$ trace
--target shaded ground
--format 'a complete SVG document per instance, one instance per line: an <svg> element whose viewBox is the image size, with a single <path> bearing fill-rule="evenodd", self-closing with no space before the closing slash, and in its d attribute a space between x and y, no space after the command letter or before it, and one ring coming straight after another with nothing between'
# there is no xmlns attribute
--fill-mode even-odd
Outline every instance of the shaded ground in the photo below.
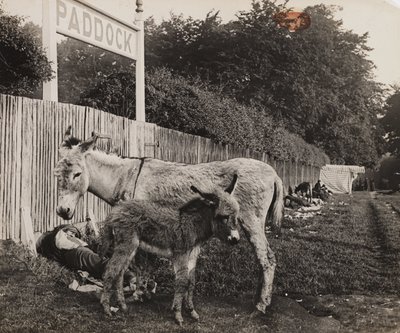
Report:
<svg viewBox="0 0 400 333"><path fill-rule="evenodd" d="M198 311L202 318L198 324L187 317L184 325L181 329L174 323L172 314L170 310L171 295L157 295L151 302L130 304L128 315L118 313L111 319L103 316L97 294L84 294L71 291L64 285L42 281L28 270L24 263L12 257L3 254L10 248L3 243L0 261L0 332L144 332L232 332L232 327L237 332L338 332L340 323L331 318L324 318L312 315L295 301L289 298L278 296L274 297L272 304L266 315L252 316L252 298L249 294L241 297L196 297Z"/></svg>
<svg viewBox="0 0 400 333"><path fill-rule="evenodd" d="M354 197L340 196L323 208L323 214L310 220L298 221L285 221L282 237L271 242L278 258L278 263L273 302L266 315L251 318L252 298L249 293L234 293L240 296L197 296L196 301L201 318L200 322L196 323L187 318L182 328L175 326L170 309L171 295L158 295L149 303L129 305L129 314L125 316L118 313L111 319L105 318L102 313L97 296L73 292L67 288L64 279L68 280L68 274L55 274L53 268L40 276L37 272L46 270L45 262L24 263L19 255L4 241L0 247L0 332L203 332L400 332L400 271L399 267L400 249L400 214L393 208L400 206L400 195L370 197L369 193L356 193ZM213 270L219 279L229 285L230 280L222 276L211 263L199 277L207 277L207 269ZM205 283L204 279L199 281L200 286Z"/></svg>

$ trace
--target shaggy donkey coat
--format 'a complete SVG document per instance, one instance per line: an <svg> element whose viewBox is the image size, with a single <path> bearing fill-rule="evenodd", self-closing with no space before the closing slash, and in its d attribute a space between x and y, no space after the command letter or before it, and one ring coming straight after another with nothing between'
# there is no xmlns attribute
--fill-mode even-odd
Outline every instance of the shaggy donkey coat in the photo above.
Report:
<svg viewBox="0 0 400 333"><path fill-rule="evenodd" d="M133 201L124 202L114 208L106 220L101 239L100 255L107 253L111 245L114 244L114 251L103 276L104 284L104 291L101 301L106 314L111 315L110 308L110 299L113 288L116 292L117 300L122 310L127 310L122 289L122 277L130 262L135 255L138 248L164 257L171 258L175 271L175 294L172 308L175 312L175 319L181 325L183 321L181 312L183 296L188 293L187 304L192 318L196 319L200 318L194 308L193 299L196 260L200 250L200 246L213 235L226 242L235 243L239 240L237 217L239 213L239 205L231 194L236 184L237 176L235 175L232 183L225 192L219 190L213 193L203 193L193 186L192 190L201 196L190 201L177 211L173 209L160 210L155 204Z"/></svg>
<svg viewBox="0 0 400 333"><path fill-rule="evenodd" d="M88 191L94 194L114 206L120 202L133 199L153 202L162 209L166 207L173 207L177 209L193 197L193 192L189 190L188 184L202 184L200 189L204 192L211 192L216 188L226 188L235 173L240 177L234 196L240 207L240 223L255 252L258 265L261 270L256 297L256 308L263 313L271 301L274 273L276 264L275 256L268 243L265 232L265 227L267 215L271 218L272 225L279 229L283 211L283 187L282 182L272 167L263 162L247 158L237 158L225 161L219 161L191 165L163 161L151 158L123 158L95 149L96 140L100 136L96 133L89 139L83 142L72 137L69 129L65 134L64 140L59 151L61 157L55 169L55 173L58 177L58 187L59 191L57 213L65 219L71 219L74 214L75 208L80 198Z"/></svg>

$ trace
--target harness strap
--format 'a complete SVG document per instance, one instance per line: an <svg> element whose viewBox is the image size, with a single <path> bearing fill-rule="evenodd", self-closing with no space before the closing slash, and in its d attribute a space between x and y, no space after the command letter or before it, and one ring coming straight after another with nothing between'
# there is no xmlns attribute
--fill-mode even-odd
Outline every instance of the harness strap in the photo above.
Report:
<svg viewBox="0 0 400 333"><path fill-rule="evenodd" d="M138 181L139 176L141 172L144 162L144 158L140 158L140 164L138 168L134 167L130 169L125 177L121 177L118 181L114 190L113 196L113 200L114 204L118 203L120 200L124 200L127 198L127 194L130 194L129 199L133 199L135 196L136 189ZM130 181L133 177L134 174L136 170L138 170L136 175L136 179L135 179L133 191L130 193L126 191L126 187L124 187L124 185L132 183Z"/></svg>
<svg viewBox="0 0 400 333"><path fill-rule="evenodd" d="M132 195L132 199L134 199L136 190L137 184L142 168L144 164L144 158L141 158L141 162L139 166L139 168L135 182L134 189Z"/></svg>

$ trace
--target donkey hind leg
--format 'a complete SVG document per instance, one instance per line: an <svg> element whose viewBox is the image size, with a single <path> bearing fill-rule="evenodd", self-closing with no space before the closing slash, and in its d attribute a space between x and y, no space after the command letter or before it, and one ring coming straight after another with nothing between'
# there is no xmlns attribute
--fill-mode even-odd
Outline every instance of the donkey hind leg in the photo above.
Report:
<svg viewBox="0 0 400 333"><path fill-rule="evenodd" d="M270 247L265 234L262 224L257 225L253 224L253 228L249 230L248 226L244 225L243 226L246 236L250 242L254 250L261 269L256 296L256 309L264 313L267 306L271 304L273 282L276 264L275 254ZM247 222L250 220L242 220Z"/></svg>
<svg viewBox="0 0 400 333"><path fill-rule="evenodd" d="M187 254L177 256L173 259L173 263L175 274L175 290L172 308L174 312L175 319L178 324L182 325L183 321L182 312L182 303L184 296L188 290L189 278L188 270L188 266L189 254L185 253Z"/></svg>
<svg viewBox="0 0 400 333"><path fill-rule="evenodd" d="M261 235L262 242L260 244L251 236L251 241L254 245L256 255L261 267L260 279L259 284L259 297L257 301L256 308L260 311L264 313L267 306L271 303L273 283L275 271L276 263L276 259L274 253L270 247L265 235Z"/></svg>
<svg viewBox="0 0 400 333"><path fill-rule="evenodd" d="M200 246L195 246L190 253L188 263L188 269L189 279L187 296L186 303L188 309L190 313L190 316L195 320L199 320L199 316L195 309L194 308L193 300L193 296L195 288L195 271L196 269L197 259L200 253Z"/></svg>

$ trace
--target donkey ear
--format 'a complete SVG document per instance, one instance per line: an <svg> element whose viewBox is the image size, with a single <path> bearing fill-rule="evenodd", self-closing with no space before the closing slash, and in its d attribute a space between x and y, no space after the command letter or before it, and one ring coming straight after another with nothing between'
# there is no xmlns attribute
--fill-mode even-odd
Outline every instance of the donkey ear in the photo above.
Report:
<svg viewBox="0 0 400 333"><path fill-rule="evenodd" d="M72 127L73 126L69 125L64 135L64 141L66 141L70 139L72 135L71 136L71 131Z"/></svg>
<svg viewBox="0 0 400 333"><path fill-rule="evenodd" d="M92 137L81 143L80 143L78 147L80 148L81 152L84 152L95 147L97 139L98 139L98 134L95 132L93 132L92 135Z"/></svg>
<svg viewBox="0 0 400 333"><path fill-rule="evenodd" d="M225 192L228 192L226 193L232 194L234 191L236 187L237 183L238 175L236 174L234 174L233 179L230 184L225 190Z"/></svg>
<svg viewBox="0 0 400 333"><path fill-rule="evenodd" d="M72 127L73 126L69 125L66 131L65 130L63 141L61 145L61 148L71 148L70 139L72 138L71 131Z"/></svg>

